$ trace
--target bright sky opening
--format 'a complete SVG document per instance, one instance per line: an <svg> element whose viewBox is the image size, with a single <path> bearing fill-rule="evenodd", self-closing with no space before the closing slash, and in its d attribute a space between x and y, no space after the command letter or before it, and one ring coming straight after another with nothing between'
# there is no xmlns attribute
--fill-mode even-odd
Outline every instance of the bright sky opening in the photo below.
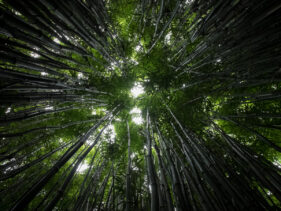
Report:
<svg viewBox="0 0 281 211"><path fill-rule="evenodd" d="M136 82L134 86L131 90L131 94L132 94L134 98L138 97L139 95L144 93L144 89L142 85L141 87L141 84L137 83Z"/></svg>
<svg viewBox="0 0 281 211"><path fill-rule="evenodd" d="M40 55L36 53L32 52L30 53L31 57L36 58L40 57Z"/></svg>
<svg viewBox="0 0 281 211"><path fill-rule="evenodd" d="M9 106L5 112L6 114L10 112L11 110L11 106L10 108Z"/></svg>
<svg viewBox="0 0 281 211"><path fill-rule="evenodd" d="M135 51L139 52L141 49L141 45L138 45L135 47Z"/></svg>
<svg viewBox="0 0 281 211"><path fill-rule="evenodd" d="M108 134L110 139L111 140L107 140L109 141L114 143L115 141L116 133L113 125L111 123L110 126L109 124L105 130L104 129L103 135ZM106 140L108 139L104 139Z"/></svg>
<svg viewBox="0 0 281 211"><path fill-rule="evenodd" d="M55 43L60 44L60 40L57 38L52 39L55 41L53 42L57 42Z"/></svg>
<svg viewBox="0 0 281 211"><path fill-rule="evenodd" d="M89 165L84 163L85 164L80 164L77 171L80 173L83 173L85 170L89 168Z"/></svg>
<svg viewBox="0 0 281 211"><path fill-rule="evenodd" d="M130 111L130 114L132 114L132 120L135 124L139 125L143 123L143 118L141 116L141 110L139 108L135 107Z"/></svg>
<svg viewBox="0 0 281 211"><path fill-rule="evenodd" d="M171 44L171 37L172 33L170 31L165 37L164 41L165 41L166 44Z"/></svg>
<svg viewBox="0 0 281 211"><path fill-rule="evenodd" d="M47 110L53 110L53 106L48 106L43 109Z"/></svg>

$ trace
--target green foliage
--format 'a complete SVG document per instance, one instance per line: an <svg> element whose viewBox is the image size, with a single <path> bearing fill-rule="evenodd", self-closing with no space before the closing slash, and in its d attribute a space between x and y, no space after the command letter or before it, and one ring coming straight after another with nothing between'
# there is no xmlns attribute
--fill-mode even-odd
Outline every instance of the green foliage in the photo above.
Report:
<svg viewBox="0 0 281 211"><path fill-rule="evenodd" d="M280 184L280 154L278 150L281 146L280 55L281 49L278 34L280 30L279 18L267 0L257 3L234 1L207 2L195 1L145 1L127 0L94 2L75 0L68 2L45 1L31 2L6 0L0 2L1 15L0 56L0 202L1 209L8 210L16 206L29 210L44 209L52 204L52 200L58 198L52 209L57 210L98 210L124 210L128 200L126 196L126 179L130 179L131 206L136 210L149 210L152 184L148 175L153 175L153 167L160 190L159 196L170 195L173 207L180 210L185 198L189 205L183 209L214 210L228 206L236 210L249 208L245 201L257 201L255 209L263 203L263 209L280 207L280 188L275 184ZM137 107L141 110L142 125L135 121L131 111ZM43 178L64 158L70 156L44 183ZM137 83L143 87L144 93L135 98L131 92ZM151 139L152 163L148 161L147 134ZM39 187L33 197L30 190L35 187ZM128 151L128 133L132 143ZM182 194L175 188L181 184ZM242 200L236 193L246 194ZM165 174L160 173L163 161ZM167 187L163 184L166 176Z"/></svg>

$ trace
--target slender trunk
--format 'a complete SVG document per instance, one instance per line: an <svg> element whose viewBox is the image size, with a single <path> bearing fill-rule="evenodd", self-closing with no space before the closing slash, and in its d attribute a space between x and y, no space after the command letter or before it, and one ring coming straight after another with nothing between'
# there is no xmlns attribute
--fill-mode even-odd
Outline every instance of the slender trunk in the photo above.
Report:
<svg viewBox="0 0 281 211"><path fill-rule="evenodd" d="M80 138L78 142L68 149L65 153L57 162L40 180L36 181L32 187L26 192L23 195L16 203L13 207L12 210L20 210L28 205L29 203L45 185L59 170L81 147L93 132L105 121L109 118L112 113L117 108L115 108L110 112L96 124L88 130L86 134Z"/></svg>
<svg viewBox="0 0 281 211"><path fill-rule="evenodd" d="M128 142L128 162L126 178L126 211L130 211L131 209L131 192L130 188L131 184L130 185L131 181L131 147L130 149L131 143L130 132L129 125L128 121L126 122L127 126Z"/></svg>
<svg viewBox="0 0 281 211"><path fill-rule="evenodd" d="M151 211L155 211L159 210L159 203L157 183L157 176L155 170L154 164L153 163L153 159L151 141L149 128L150 122L149 117L149 113L147 109L146 126L146 130L147 148L147 165L149 177L150 184L151 190Z"/></svg>
<svg viewBox="0 0 281 211"><path fill-rule="evenodd" d="M164 191L165 195L165 198L167 205L164 206L167 208L162 208L162 210L164 210L173 211L174 209L171 196L170 193L170 189L167 180L164 168L164 166L161 155L160 156L160 151L158 147L155 142L155 146L154 147L156 151L159 162L160 170L160 175L161 173L160 180L161 181L160 183L162 188L160 188Z"/></svg>

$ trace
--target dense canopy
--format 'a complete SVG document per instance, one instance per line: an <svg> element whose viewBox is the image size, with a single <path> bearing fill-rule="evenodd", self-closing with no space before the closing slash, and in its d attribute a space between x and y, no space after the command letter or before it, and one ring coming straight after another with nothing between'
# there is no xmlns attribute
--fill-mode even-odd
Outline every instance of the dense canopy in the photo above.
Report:
<svg viewBox="0 0 281 211"><path fill-rule="evenodd" d="M0 0L0 210L152 210L182 211L189 210L277 210L281 208L281 39L280 0L66 0Z"/></svg>

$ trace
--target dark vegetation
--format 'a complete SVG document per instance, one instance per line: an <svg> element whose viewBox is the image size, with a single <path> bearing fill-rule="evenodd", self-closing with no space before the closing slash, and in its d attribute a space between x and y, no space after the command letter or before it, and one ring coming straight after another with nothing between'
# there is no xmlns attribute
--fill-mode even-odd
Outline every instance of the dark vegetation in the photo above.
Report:
<svg viewBox="0 0 281 211"><path fill-rule="evenodd" d="M281 131L281 23L280 19L281 5L279 0L261 0L257 1L237 0L70 0L1 0L0 6L0 210L9 210L176 210L278 210L281 206L281 177L280 173ZM135 98L130 90L136 85L144 87L144 93ZM140 109L143 122L134 121L136 108Z"/></svg>

